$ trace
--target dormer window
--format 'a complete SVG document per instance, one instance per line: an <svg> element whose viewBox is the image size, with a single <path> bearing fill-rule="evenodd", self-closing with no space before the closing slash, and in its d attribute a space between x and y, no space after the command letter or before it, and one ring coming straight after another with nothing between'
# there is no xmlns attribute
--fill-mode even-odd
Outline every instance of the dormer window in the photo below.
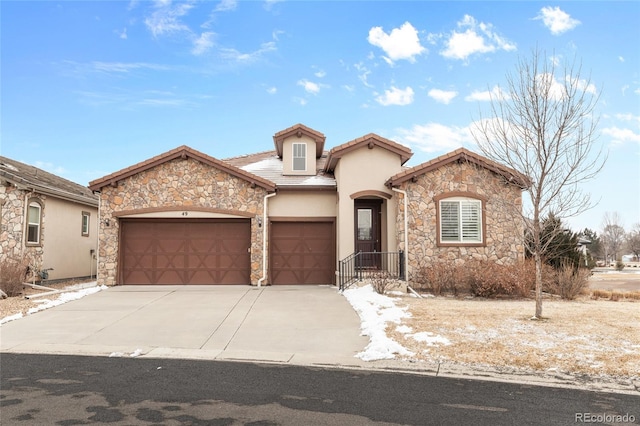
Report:
<svg viewBox="0 0 640 426"><path fill-rule="evenodd" d="M293 143L292 168L293 171L306 171L306 143Z"/></svg>

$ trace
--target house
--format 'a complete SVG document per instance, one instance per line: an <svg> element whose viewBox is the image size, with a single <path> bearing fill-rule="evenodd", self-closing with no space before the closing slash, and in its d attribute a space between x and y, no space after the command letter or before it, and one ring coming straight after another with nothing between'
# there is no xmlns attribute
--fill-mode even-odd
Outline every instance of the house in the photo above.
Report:
<svg viewBox="0 0 640 426"><path fill-rule="evenodd" d="M413 155L409 148L372 133L325 151L325 135L300 123L273 135L274 150L221 160L183 146L90 182L90 189L100 193L100 239L98 277L100 284L335 284L339 261L355 252L404 252L409 279L416 276L421 268L433 261L446 260L461 262L470 259L484 259L504 263L513 262L523 258L523 227L510 208L520 206L522 190L529 184L522 175L465 149L460 149L412 168L403 166Z"/></svg>
<svg viewBox="0 0 640 426"><path fill-rule="evenodd" d="M98 232L98 198L88 188L57 176L35 167L4 157L0 157L0 259L7 260L25 261L43 277L53 280L58 280L94 276L96 272Z"/></svg>

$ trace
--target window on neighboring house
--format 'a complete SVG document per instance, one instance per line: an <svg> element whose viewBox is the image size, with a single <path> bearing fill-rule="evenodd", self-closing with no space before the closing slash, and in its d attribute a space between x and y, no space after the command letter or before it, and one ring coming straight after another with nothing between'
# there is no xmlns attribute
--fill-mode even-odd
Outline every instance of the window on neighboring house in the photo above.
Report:
<svg viewBox="0 0 640 426"><path fill-rule="evenodd" d="M90 222L90 213L88 212L84 212L83 210L82 215L81 236L89 236Z"/></svg>
<svg viewBox="0 0 640 426"><path fill-rule="evenodd" d="M306 171L306 144L302 143L294 143L292 149L293 147L293 171Z"/></svg>
<svg viewBox="0 0 640 426"><path fill-rule="evenodd" d="M477 199L461 197L454 197L440 200L439 205L440 242L445 244L450 243L483 243L482 207L482 201Z"/></svg>
<svg viewBox="0 0 640 426"><path fill-rule="evenodd" d="M28 207L27 222L27 244L40 244L40 234L41 224L42 208L39 203L34 201L29 203Z"/></svg>

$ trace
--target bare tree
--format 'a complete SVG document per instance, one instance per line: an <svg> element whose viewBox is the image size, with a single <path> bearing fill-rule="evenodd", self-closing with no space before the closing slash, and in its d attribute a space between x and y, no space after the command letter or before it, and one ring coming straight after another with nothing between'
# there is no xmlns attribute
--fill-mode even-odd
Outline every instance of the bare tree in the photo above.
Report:
<svg viewBox="0 0 640 426"><path fill-rule="evenodd" d="M627 245L629 250L634 256L635 261L640 261L640 223L636 223L628 234L627 239Z"/></svg>
<svg viewBox="0 0 640 426"><path fill-rule="evenodd" d="M603 226L602 234L602 238L605 248L605 260L609 262L609 256L612 256L612 260L615 261L619 260L618 255L625 241L626 235L625 230L618 212L610 213L612 212L606 212L603 219L602 228Z"/></svg>
<svg viewBox="0 0 640 426"><path fill-rule="evenodd" d="M581 75L581 67L574 62L559 69L552 59L537 51L533 51L531 58L520 59L513 73L506 74L506 88L493 93L490 104L491 118L481 115L471 128L473 136L484 155L528 176L530 183L527 193L530 202L521 207L515 206L514 213L521 214L527 233L532 235L528 248L534 257L536 266L536 305L534 318L542 317L542 264L547 247L540 237L543 226L543 219L551 214L559 220L574 216L591 207L590 196L581 192L579 185L592 178L602 169L605 159L601 151L595 147L598 118L593 116L598 97L590 78L584 79ZM555 229L558 234L564 229Z"/></svg>

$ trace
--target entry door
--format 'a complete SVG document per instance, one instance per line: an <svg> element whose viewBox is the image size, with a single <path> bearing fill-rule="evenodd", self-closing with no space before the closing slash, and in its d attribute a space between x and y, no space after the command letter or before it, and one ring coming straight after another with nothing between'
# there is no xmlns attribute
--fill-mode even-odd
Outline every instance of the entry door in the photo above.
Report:
<svg viewBox="0 0 640 426"><path fill-rule="evenodd" d="M381 251L381 222L380 217L382 200L355 200L355 251L368 253ZM364 255L362 259L361 267L375 268L379 266L380 262L379 256L375 255Z"/></svg>

